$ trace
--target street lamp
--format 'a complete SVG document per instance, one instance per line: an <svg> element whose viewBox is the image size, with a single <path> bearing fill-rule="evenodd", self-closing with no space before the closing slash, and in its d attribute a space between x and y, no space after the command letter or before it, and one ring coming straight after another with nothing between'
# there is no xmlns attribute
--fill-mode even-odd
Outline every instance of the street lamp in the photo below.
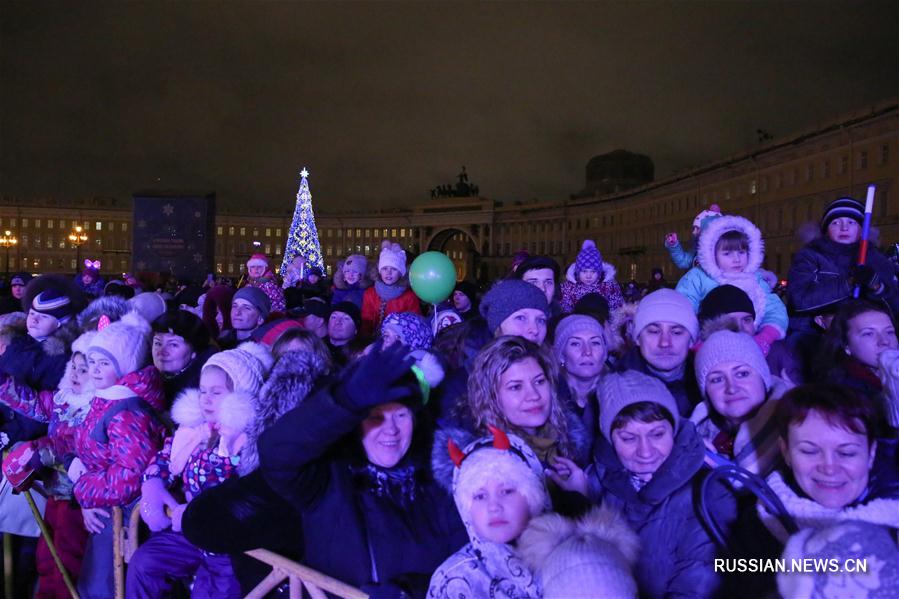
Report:
<svg viewBox="0 0 899 599"><path fill-rule="evenodd" d="M19 240L14 236L10 230L5 230L3 235L0 239L0 245L6 249L6 264L5 271L8 276L10 270L9 257L9 253L10 247L16 246Z"/></svg>
<svg viewBox="0 0 899 599"><path fill-rule="evenodd" d="M75 271L77 274L80 260L80 247L88 241L88 236L82 226L75 226L68 236L68 239L72 245L76 248L76 260Z"/></svg>

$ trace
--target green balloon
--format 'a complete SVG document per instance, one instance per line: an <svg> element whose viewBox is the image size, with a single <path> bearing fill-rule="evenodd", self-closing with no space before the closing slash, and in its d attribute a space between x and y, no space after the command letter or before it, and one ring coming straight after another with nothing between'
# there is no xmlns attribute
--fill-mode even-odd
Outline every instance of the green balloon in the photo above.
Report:
<svg viewBox="0 0 899 599"><path fill-rule="evenodd" d="M437 304L447 299L453 291L456 284L456 270L451 260L443 253L435 251L428 251L418 256L410 266L409 275L410 286L414 292L422 301L432 304Z"/></svg>

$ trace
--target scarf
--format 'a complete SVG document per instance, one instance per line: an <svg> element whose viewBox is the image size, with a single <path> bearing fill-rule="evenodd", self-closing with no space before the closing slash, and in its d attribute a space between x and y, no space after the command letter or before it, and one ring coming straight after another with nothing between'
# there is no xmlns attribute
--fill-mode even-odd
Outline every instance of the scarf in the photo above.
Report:
<svg viewBox="0 0 899 599"><path fill-rule="evenodd" d="M404 507L411 506L415 499L417 486L416 475L416 469L413 465L386 469L367 462L366 466L351 468L352 473L376 496L390 499L395 503Z"/></svg>
<svg viewBox="0 0 899 599"><path fill-rule="evenodd" d="M375 289L382 302L389 302L401 296L406 291L407 287L406 282L400 281L392 285L388 285L379 280L375 282Z"/></svg>
<svg viewBox="0 0 899 599"><path fill-rule="evenodd" d="M548 423L536 431L538 432L534 435L530 435L521 431L517 433L534 452L542 464L547 465L552 464L552 459L560 454L558 443L558 434L554 428Z"/></svg>

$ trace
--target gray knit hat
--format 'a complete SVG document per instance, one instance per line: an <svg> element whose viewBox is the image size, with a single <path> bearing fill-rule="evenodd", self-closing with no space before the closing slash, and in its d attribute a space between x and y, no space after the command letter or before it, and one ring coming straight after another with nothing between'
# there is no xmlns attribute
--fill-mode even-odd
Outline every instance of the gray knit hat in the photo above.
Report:
<svg viewBox="0 0 899 599"><path fill-rule="evenodd" d="M561 360L564 349L570 338L575 335L581 333L586 333L591 336L601 336L605 343L604 329L597 319L590 316L573 314L562 319L558 324L555 330L553 349L557 359Z"/></svg>
<svg viewBox="0 0 899 599"><path fill-rule="evenodd" d="M688 330L694 343L699 339L699 325L696 314L689 299L677 291L670 289L659 289L643 298L638 305L634 318L633 335L635 340L645 327L654 322L673 322L682 326Z"/></svg>
<svg viewBox="0 0 899 599"><path fill-rule="evenodd" d="M234 295L232 299L232 305L234 300L241 299L246 301L253 305L260 313L263 319L267 319L271 310L271 300L265 292L256 287L248 285L238 290Z"/></svg>
<svg viewBox="0 0 899 599"><path fill-rule="evenodd" d="M695 356L695 373L701 392L704 397L706 392L706 379L710 371L722 362L735 361L744 362L756 371L763 379L766 389L770 389L772 385L772 377L769 367L761 350L752 337L745 333L722 330L714 333L705 341Z"/></svg>
<svg viewBox="0 0 899 599"><path fill-rule="evenodd" d="M642 402L650 402L658 404L666 409L674 419L674 428L677 432L680 419L676 401L670 392L661 380L636 371L627 370L622 372L605 375L601 380L599 389L600 413L599 423L602 434L611 442L611 430L612 424L619 413L625 408L630 405Z"/></svg>
<svg viewBox="0 0 899 599"><path fill-rule="evenodd" d="M550 313L545 294L534 285L518 279L508 279L500 281L491 288L484 297L480 305L480 313L487 320L488 328L491 333L495 332L504 320L518 310L531 308L542 311L548 318Z"/></svg>

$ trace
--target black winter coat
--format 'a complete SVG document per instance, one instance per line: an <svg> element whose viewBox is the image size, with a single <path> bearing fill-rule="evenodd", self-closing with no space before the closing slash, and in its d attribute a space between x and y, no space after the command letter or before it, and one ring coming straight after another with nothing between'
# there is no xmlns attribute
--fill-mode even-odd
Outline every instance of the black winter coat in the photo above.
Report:
<svg viewBox="0 0 899 599"><path fill-rule="evenodd" d="M793 311L799 313L812 313L824 307L834 304L850 297L852 293L849 275L858 258L859 244L841 244L826 238L819 238L810 242L795 254L789 273L787 291L790 305ZM895 315L899 315L899 286L893 266L889 259L875 248L869 246L866 263L875 270L884 286L884 290L880 296L866 296L866 300L883 301Z"/></svg>
<svg viewBox="0 0 899 599"><path fill-rule="evenodd" d="M371 589L387 586L402 588L415 597L424 597L432 573L449 556L469 541L452 498L427 474L427 457L415 463L416 456L410 456L393 469L381 469L345 454L334 453L336 442L356 430L367 413L352 410L338 384L320 391L286 414L259 438L260 470L267 483L302 515L304 564L354 586Z"/></svg>
<svg viewBox="0 0 899 599"><path fill-rule="evenodd" d="M683 378L669 382L662 380L666 387L675 399L681 417L689 418L695 406L702 402L702 397L695 376L692 355L688 355ZM621 372L628 370L633 370L657 378L640 352L640 347L633 347L616 365L616 371Z"/></svg>
<svg viewBox="0 0 899 599"><path fill-rule="evenodd" d="M715 595L719 582L713 567L718 549L707 533L699 517L694 498L708 470L703 467L705 447L691 422L681 421L672 452L650 481L638 491L633 485L631 475L621 463L610 443L603 437L598 440L595 468L591 473L591 486L595 489L599 483L602 501L620 510L641 540L642 548L633 573L642 597L709 597ZM709 510L726 531L736 519L736 501L728 490L721 486L710 491Z"/></svg>

